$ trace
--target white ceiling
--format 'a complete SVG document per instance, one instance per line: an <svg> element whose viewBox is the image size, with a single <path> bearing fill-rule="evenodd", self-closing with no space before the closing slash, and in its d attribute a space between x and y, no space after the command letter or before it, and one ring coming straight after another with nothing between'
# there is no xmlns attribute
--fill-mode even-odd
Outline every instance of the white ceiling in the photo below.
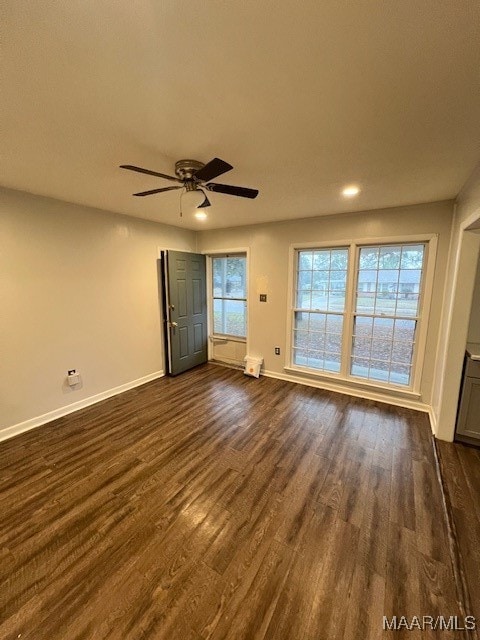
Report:
<svg viewBox="0 0 480 640"><path fill-rule="evenodd" d="M127 2L96 0L5 0L2 11L2 120L1 181L4 186L189 228L211 228L304 217L454 198L480 157L480 3L476 0L301 0L138 0ZM208 222L199 223L189 216L180 219L178 190L143 199L130 196L134 192L173 184L157 178L120 170L117 165L129 163L172 174L175 160L192 158L206 162L217 155L235 167L217 181L260 189L256 201L212 193ZM339 191L347 183L358 183L363 190L358 198L345 201Z"/></svg>

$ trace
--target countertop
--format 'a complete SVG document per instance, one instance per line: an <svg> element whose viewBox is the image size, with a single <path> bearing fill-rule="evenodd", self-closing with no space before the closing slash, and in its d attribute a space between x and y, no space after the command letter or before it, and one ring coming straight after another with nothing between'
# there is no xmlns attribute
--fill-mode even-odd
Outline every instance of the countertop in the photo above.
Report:
<svg viewBox="0 0 480 640"><path fill-rule="evenodd" d="M480 343L473 343L469 342L466 346L466 351L469 357L473 360L480 360Z"/></svg>

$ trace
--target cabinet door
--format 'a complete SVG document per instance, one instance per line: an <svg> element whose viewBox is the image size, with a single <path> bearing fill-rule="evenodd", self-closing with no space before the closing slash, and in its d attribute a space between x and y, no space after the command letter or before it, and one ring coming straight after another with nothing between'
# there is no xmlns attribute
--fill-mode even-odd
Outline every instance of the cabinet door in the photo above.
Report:
<svg viewBox="0 0 480 640"><path fill-rule="evenodd" d="M480 439L480 378L465 377L457 430L458 433L474 438Z"/></svg>

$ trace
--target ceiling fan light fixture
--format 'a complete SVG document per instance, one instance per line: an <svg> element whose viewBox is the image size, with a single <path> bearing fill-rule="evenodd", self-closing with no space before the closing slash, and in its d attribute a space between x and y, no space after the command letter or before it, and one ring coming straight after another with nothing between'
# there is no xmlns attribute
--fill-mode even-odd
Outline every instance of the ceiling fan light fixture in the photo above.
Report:
<svg viewBox="0 0 480 640"><path fill-rule="evenodd" d="M201 205L202 205L205 199L205 196L203 192L199 190L187 190L181 194L182 204L183 207L188 208L195 209Z"/></svg>
<svg viewBox="0 0 480 640"><path fill-rule="evenodd" d="M194 212L194 217L199 220L206 220L207 218L208 217L206 212L202 210L201 210Z"/></svg>
<svg viewBox="0 0 480 640"><path fill-rule="evenodd" d="M360 192L360 188L356 185L347 185L342 191L342 195L347 198L349 198L357 196Z"/></svg>

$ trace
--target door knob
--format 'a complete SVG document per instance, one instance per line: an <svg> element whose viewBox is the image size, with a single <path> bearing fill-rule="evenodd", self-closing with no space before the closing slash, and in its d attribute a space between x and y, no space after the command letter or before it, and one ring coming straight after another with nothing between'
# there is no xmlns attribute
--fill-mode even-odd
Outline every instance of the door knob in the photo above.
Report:
<svg viewBox="0 0 480 640"><path fill-rule="evenodd" d="M178 327L178 323L176 322L170 322L170 326L174 328L177 327Z"/></svg>

